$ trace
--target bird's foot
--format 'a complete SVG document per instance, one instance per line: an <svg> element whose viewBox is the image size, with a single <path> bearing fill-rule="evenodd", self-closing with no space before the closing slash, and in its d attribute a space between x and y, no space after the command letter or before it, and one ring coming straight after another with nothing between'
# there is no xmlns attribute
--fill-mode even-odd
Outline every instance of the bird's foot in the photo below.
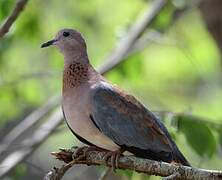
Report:
<svg viewBox="0 0 222 180"><path fill-rule="evenodd" d="M182 164L177 162L173 160L174 161L172 161L169 163L177 166L181 166Z"/></svg>
<svg viewBox="0 0 222 180"><path fill-rule="evenodd" d="M85 158L89 152L90 153L92 151L96 151L101 150L101 149L95 146L82 146L84 147L80 147L76 148L75 146L75 150L73 154L72 153L72 158L73 160L76 159L80 160Z"/></svg>
<svg viewBox="0 0 222 180"><path fill-rule="evenodd" d="M59 150L61 151L57 152L51 152L51 156L52 154L55 158L56 156L56 159L64 161L66 163L70 163L68 162L72 161L72 151L68 149L60 148Z"/></svg>
<svg viewBox="0 0 222 180"><path fill-rule="evenodd" d="M106 165L108 165L108 162L110 158L112 170L115 172L115 168L116 170L119 166L119 159L122 154L124 151L125 150L120 149L115 151L110 151L105 154L103 158L103 161L104 159Z"/></svg>

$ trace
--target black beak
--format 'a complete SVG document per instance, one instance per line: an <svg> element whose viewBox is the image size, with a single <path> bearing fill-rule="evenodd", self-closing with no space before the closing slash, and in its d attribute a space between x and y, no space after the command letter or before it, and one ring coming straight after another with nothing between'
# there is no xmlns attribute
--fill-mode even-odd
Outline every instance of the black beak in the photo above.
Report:
<svg viewBox="0 0 222 180"><path fill-rule="evenodd" d="M54 39L52 40L51 40L47 42L42 44L41 47L42 48L44 48L52 45L58 40Z"/></svg>

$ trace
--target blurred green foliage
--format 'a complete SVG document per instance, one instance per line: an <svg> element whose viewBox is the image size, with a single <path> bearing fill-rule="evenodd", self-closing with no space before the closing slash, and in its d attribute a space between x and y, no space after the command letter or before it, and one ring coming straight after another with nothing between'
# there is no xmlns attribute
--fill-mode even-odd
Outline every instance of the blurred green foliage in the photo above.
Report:
<svg viewBox="0 0 222 180"><path fill-rule="evenodd" d="M13 180L21 179L23 177L27 170L27 168L25 164L21 164L17 166L14 171L14 175L12 177Z"/></svg>
<svg viewBox="0 0 222 180"><path fill-rule="evenodd" d="M152 1L142 0L126 0L115 2L109 0L105 1L99 0L68 0L64 1L56 0L29 0L27 6L9 32L0 43L0 126L4 127L7 123L19 119L32 110L38 107L53 95L61 92L61 75L63 67L63 62L61 54L53 48L46 50L39 49L42 43L52 38L59 29L66 27L75 28L82 32L87 41L89 56L93 65L97 67L104 62L102 61L118 41L127 31L139 14ZM152 30L163 34L159 38L155 39L142 51L131 56L123 63L106 76L109 80L138 97L149 109L159 111L186 112L188 111L213 123L222 124L222 102L220 56L215 44L207 31L197 8L191 8L174 24L172 24L173 13L177 7L183 7L186 3L181 0L175 0L170 2L151 25ZM177 120L179 124L177 128L170 126L169 119L164 122L173 134L180 148L192 165L201 167L218 169L222 168L221 154L222 138L221 128L215 128L198 119L180 116ZM15 0L0 0L0 23L4 20L13 7ZM68 132L62 132L58 138L67 139L66 145L73 143L73 136L67 137ZM53 140L49 140L51 150L56 150L56 145L63 146L63 140L58 145ZM138 176L128 172L124 174L138 180ZM23 172L26 171L21 165L15 170ZM49 145L42 145L42 150ZM48 157L43 160L47 164Z"/></svg>
<svg viewBox="0 0 222 180"><path fill-rule="evenodd" d="M200 121L199 120L192 117L184 116L179 116L178 118L178 122L179 130L183 132L189 144L199 155L203 157L206 156L209 158L216 152L216 140L211 130L207 125L207 124Z"/></svg>

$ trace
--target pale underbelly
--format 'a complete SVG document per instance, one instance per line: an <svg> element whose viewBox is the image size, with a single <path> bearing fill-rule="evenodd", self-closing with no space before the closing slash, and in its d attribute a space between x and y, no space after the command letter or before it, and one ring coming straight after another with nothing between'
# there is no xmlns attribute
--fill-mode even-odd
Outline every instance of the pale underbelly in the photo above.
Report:
<svg viewBox="0 0 222 180"><path fill-rule="evenodd" d="M105 135L101 133L97 127L96 127L88 116L83 116L84 113L83 112L73 113L72 111L72 115L65 111L65 109L64 108L65 117L66 115L66 120L70 128L79 136L83 138L89 142L97 146L98 147L112 151L118 150L120 147L116 144L109 138Z"/></svg>

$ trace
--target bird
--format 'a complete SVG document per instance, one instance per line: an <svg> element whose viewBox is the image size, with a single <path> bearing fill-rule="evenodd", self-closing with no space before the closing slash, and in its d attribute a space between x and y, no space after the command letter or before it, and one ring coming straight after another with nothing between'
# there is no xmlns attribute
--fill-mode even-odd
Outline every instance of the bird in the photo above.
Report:
<svg viewBox="0 0 222 180"><path fill-rule="evenodd" d="M106 150L107 154L104 158L107 162L110 157L113 167L118 167L118 158L125 153L133 154L137 157L166 162L171 163L178 163L186 166L190 166L190 164L181 152L171 137L167 129L158 117L157 117L132 95L112 84L96 71L90 63L87 53L87 49L86 42L81 33L73 29L66 28L61 30L56 34L55 38L41 45L42 48L54 46L60 50L64 57L63 83L62 94L62 108L65 120L68 126L73 133L81 142L89 147Z"/></svg>

